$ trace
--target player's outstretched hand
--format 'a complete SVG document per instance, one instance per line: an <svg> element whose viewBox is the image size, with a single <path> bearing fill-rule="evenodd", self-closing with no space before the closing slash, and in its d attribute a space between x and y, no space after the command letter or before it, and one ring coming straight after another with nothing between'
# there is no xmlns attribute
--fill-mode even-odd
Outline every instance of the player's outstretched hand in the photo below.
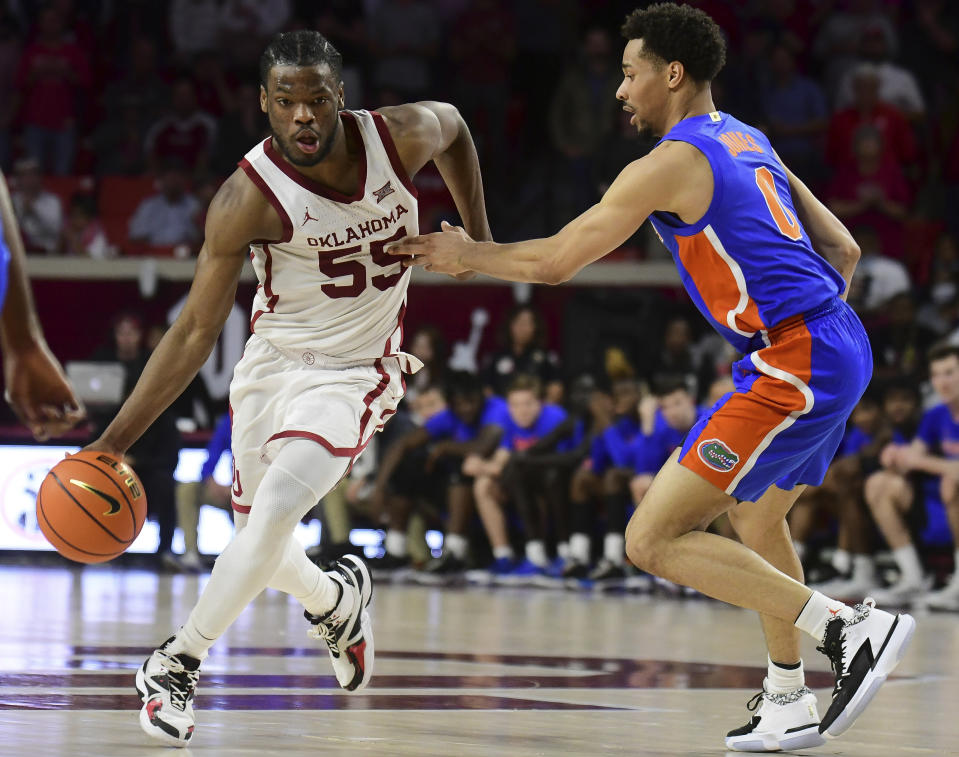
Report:
<svg viewBox="0 0 959 757"><path fill-rule="evenodd" d="M75 425L85 417L84 408L75 395L59 363L43 343L28 348L4 353L4 375L6 387L5 398L22 422L27 426L38 442L61 435Z"/></svg>
<svg viewBox="0 0 959 757"><path fill-rule="evenodd" d="M468 268L461 263L461 256L474 242L462 227L452 225L443 220L441 224L441 232L406 238L388 248L389 255L403 257L403 267L420 266L428 271L448 274L459 277L470 272Z"/></svg>

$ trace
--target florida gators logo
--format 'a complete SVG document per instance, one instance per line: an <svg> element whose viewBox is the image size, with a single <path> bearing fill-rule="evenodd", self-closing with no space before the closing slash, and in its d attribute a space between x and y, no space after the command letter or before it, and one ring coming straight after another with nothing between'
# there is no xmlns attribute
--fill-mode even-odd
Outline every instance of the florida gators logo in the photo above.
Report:
<svg viewBox="0 0 959 757"><path fill-rule="evenodd" d="M730 471L739 463L740 459L739 455L734 452L723 442L717 439L709 439L700 443L697 448L698 453L703 462L709 467L720 472L726 473Z"/></svg>

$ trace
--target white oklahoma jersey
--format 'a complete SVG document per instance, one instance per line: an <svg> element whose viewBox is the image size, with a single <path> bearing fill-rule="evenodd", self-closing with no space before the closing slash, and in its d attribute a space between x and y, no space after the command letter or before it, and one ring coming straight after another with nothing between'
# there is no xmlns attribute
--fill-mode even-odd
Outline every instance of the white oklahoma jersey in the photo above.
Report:
<svg viewBox="0 0 959 757"><path fill-rule="evenodd" d="M410 272L383 251L386 244L418 233L416 191L401 163L386 124L381 115L365 111L341 111L342 124L361 151L358 189L348 197L308 179L287 163L268 138L248 152L239 165L276 210L283 224L283 238L277 241L258 240L251 245L251 256L259 283L253 305L250 337L231 384L231 410L233 414L234 508L247 513L258 483L280 445L293 438L309 438L335 455L355 458L395 409L404 392L402 373L416 371L420 362L401 351L402 323Z"/></svg>

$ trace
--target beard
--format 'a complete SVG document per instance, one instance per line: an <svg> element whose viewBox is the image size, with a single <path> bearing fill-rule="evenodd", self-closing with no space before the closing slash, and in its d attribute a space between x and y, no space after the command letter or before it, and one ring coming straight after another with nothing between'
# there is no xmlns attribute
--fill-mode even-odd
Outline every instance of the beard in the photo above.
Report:
<svg viewBox="0 0 959 757"><path fill-rule="evenodd" d="M320 145L316 152L312 154L300 152L295 146L295 140L281 137L275 129L271 129L274 140L280 151L291 164L301 167L312 167L323 161L329 154L332 149L336 135L335 127Z"/></svg>
<svg viewBox="0 0 959 757"><path fill-rule="evenodd" d="M639 119L637 119L636 127L639 138L645 141L651 141L658 140L662 135L657 133L657 131L649 122Z"/></svg>

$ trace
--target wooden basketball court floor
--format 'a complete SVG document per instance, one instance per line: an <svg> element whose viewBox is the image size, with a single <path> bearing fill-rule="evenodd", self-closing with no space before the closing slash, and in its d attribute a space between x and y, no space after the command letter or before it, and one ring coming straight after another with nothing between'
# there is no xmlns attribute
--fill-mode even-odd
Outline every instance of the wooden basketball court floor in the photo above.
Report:
<svg viewBox="0 0 959 757"><path fill-rule="evenodd" d="M308 638L300 610L287 596L267 590L212 650L199 681L197 731L190 749L174 752L151 741L138 727L133 678L136 667L187 615L206 577L168 576L106 566L80 569L0 567L0 756L133 757L163 753L230 757L275 755L493 757L726 754L722 735L749 720L744 704L760 687L765 663L758 622L752 614L708 600L629 595L599 595L537 589L452 589L378 585L372 605L376 644L376 676L364 694L347 696L335 685L326 650ZM844 736L806 754L865 756L959 754L959 615L921 615L911 651L868 710ZM815 688L824 712L832 682L826 661L809 643L804 650L808 682Z"/></svg>

